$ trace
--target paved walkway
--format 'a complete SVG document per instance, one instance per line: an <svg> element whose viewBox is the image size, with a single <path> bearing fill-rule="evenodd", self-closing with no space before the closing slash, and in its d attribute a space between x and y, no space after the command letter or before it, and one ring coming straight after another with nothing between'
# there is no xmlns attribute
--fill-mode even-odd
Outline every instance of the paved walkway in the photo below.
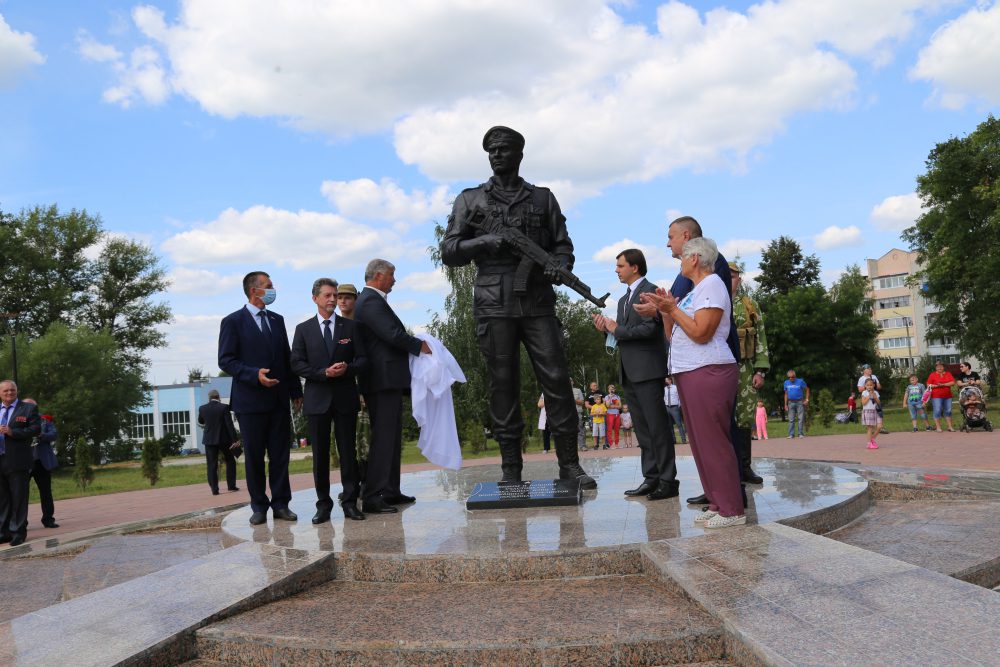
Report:
<svg viewBox="0 0 1000 667"><path fill-rule="evenodd" d="M907 433L880 435L878 450L866 450L861 434L849 436L835 435L789 440L782 438L754 442L754 456L827 461L868 465L918 468L931 472L977 471L1000 472L1000 433ZM153 489L56 501L56 518L60 525L57 529L42 528L40 506L36 503L29 507L29 540L71 535L109 526L159 519L185 513L232 506L250 502L242 479L240 491L213 496L206 484ZM632 448L583 453L583 458L630 455L638 455L638 448ZM311 488L312 478L310 472L291 476L292 491ZM499 465L499 457L468 460L465 465ZM402 467L404 472L434 469L432 464L410 464ZM555 460L554 454L530 454L526 460ZM677 455L690 455L690 447L678 445ZM334 470L331 481L339 482L339 475Z"/></svg>

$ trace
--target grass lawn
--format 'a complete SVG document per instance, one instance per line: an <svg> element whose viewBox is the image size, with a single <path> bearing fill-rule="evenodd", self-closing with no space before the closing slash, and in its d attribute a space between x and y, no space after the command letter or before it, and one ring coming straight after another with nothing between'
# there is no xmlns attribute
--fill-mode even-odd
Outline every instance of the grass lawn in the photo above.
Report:
<svg viewBox="0 0 1000 667"><path fill-rule="evenodd" d="M94 480L85 491L80 489L73 480L73 469L68 467L58 469L52 473L53 496L56 501L77 497L99 495L151 488L148 480L142 476L141 467L137 461L96 466ZM156 487L168 487L195 484L207 484L207 475L204 455L194 455L185 458L200 460L196 465L162 466ZM416 446L416 441L405 441L400 458L404 464L427 462ZM499 452L494 441L489 441L485 452L473 453L470 448L463 449L463 457L469 459L498 456ZM311 459L291 461L289 465L290 474L306 473L312 470ZM540 439L534 438L529 441L528 452L541 452ZM32 482L30 486L30 503L38 502L37 486ZM241 458L237 468L237 477L241 480L246 477ZM297 453L310 452L310 448L292 450Z"/></svg>
<svg viewBox="0 0 1000 667"><path fill-rule="evenodd" d="M912 430L908 409L898 406L884 408L884 428L891 432L908 432ZM807 426L807 434L812 436L827 435L837 435L864 434L866 428L861 424L841 424L834 422L826 428L815 418L811 428ZM768 433L771 438L783 437L787 436L788 421L782 422L772 418L768 423ZM961 420L958 411L957 400L955 401L952 417L957 431L960 426ZM928 404L928 419L933 429L934 425L931 411ZM924 425L922 420L918 420L918 427L923 431ZM942 418L942 428L946 428L946 424ZM846 411L845 407L838 411Z"/></svg>

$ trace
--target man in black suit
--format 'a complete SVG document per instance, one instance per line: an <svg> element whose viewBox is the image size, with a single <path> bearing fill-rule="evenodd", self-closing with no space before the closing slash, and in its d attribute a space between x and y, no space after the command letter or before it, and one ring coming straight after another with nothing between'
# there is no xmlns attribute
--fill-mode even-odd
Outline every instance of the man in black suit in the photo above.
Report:
<svg viewBox="0 0 1000 667"><path fill-rule="evenodd" d="M409 391L411 379L408 356L432 353L427 343L407 333L403 324L387 302L386 297L395 283L394 265L384 259L372 259L366 268L365 277L366 285L357 299L355 310L355 321L361 324L368 355L368 372L360 376L361 387L370 416L372 435L362 508L365 513L389 513L398 511L395 505L414 502L414 498L400 492L400 475L402 426L402 396Z"/></svg>
<svg viewBox="0 0 1000 667"><path fill-rule="evenodd" d="M230 405L239 420L245 455L246 482L251 499L252 515L249 522L255 526L266 522L267 509L271 508L275 519L294 521L298 518L288 507L291 497L288 469L291 433L289 401L293 400L296 411L302 407L302 390L300 382L291 370L289 345L283 317L265 308L276 299L276 292L268 273L254 270L243 278L243 288L249 303L222 319L218 349L219 367L233 378ZM265 451L270 464L265 482ZM272 499L267 496L267 482L271 487Z"/></svg>
<svg viewBox="0 0 1000 667"><path fill-rule="evenodd" d="M42 526L49 528L58 528L59 524L54 520L54 503L51 482L51 474L58 466L58 460L53 449L58 433L51 415L42 414L40 424L41 430L32 449L34 463L30 474L34 479L38 488L42 513ZM37 406L37 402L33 398L25 397L23 401Z"/></svg>
<svg viewBox="0 0 1000 667"><path fill-rule="evenodd" d="M12 380L5 380L0 383L0 543L10 543L12 547L22 544L26 540L29 488L29 482L33 464L32 441L41 431L40 418L36 405L18 400L18 388Z"/></svg>
<svg viewBox="0 0 1000 667"><path fill-rule="evenodd" d="M219 495L218 474L218 459L221 452L225 460L227 485L229 491L238 491L236 484L236 460L233 448L239 440L232 420L230 406L222 402L218 391L213 389L208 392L209 402L199 407L198 422L203 428L203 443L205 447L208 470L208 481L213 495Z"/></svg>
<svg viewBox="0 0 1000 667"><path fill-rule="evenodd" d="M629 496L647 496L650 501L678 496L679 485L676 479L675 445L667 411L663 399L663 379L667 374L667 357L662 319L657 316L642 316L632 308L643 292L655 292L657 286L645 279L647 268L645 257L640 249L626 249L616 256L616 270L619 280L629 288L618 303L616 320L598 314L594 315L594 325L600 331L610 333L614 336L620 351L622 379L626 389L637 439L641 450L641 461L644 479L638 487L624 492Z"/></svg>
<svg viewBox="0 0 1000 667"><path fill-rule="evenodd" d="M320 278L313 283L312 297L319 313L296 326L291 353L292 370L306 380L304 394L304 412L308 419L309 438L313 449L313 474L317 497L317 511L311 522L317 524L329 521L333 503L330 494L330 446L332 425L341 466L342 495L341 504L345 517L354 520L364 520L364 515L357 507L361 482L356 457L357 416L360 409L360 399L355 379L367 366L365 348L356 323L335 314L338 298L338 283L330 278Z"/></svg>

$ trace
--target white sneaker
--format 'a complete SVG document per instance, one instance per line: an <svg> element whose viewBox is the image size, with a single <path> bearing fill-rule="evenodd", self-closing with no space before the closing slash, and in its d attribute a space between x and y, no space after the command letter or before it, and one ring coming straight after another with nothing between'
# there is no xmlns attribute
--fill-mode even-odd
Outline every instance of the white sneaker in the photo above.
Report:
<svg viewBox="0 0 1000 667"><path fill-rule="evenodd" d="M713 518L719 515L717 511L714 511L706 508L702 512L698 514L694 520L694 524L697 525L704 524Z"/></svg>
<svg viewBox="0 0 1000 667"><path fill-rule="evenodd" d="M788 434L787 439L793 439L793 436Z"/></svg>
<svg viewBox="0 0 1000 667"><path fill-rule="evenodd" d="M800 434L799 436L798 434L798 438L802 438L806 437L802 434Z"/></svg>
<svg viewBox="0 0 1000 667"><path fill-rule="evenodd" d="M729 526L743 525L746 523L746 519L745 515L734 516L728 517L719 514L709 519L704 525L704 527L709 529L731 527Z"/></svg>

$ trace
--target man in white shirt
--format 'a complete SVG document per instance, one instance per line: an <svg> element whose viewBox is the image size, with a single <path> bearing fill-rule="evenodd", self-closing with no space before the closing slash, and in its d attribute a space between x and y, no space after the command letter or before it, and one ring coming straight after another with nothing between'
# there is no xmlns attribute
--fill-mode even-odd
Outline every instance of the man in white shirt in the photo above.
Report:
<svg viewBox="0 0 1000 667"><path fill-rule="evenodd" d="M674 387L672 377L668 376L664 379L664 402L672 423L678 427L681 445L687 443L686 433L684 425L679 394L675 385Z"/></svg>

